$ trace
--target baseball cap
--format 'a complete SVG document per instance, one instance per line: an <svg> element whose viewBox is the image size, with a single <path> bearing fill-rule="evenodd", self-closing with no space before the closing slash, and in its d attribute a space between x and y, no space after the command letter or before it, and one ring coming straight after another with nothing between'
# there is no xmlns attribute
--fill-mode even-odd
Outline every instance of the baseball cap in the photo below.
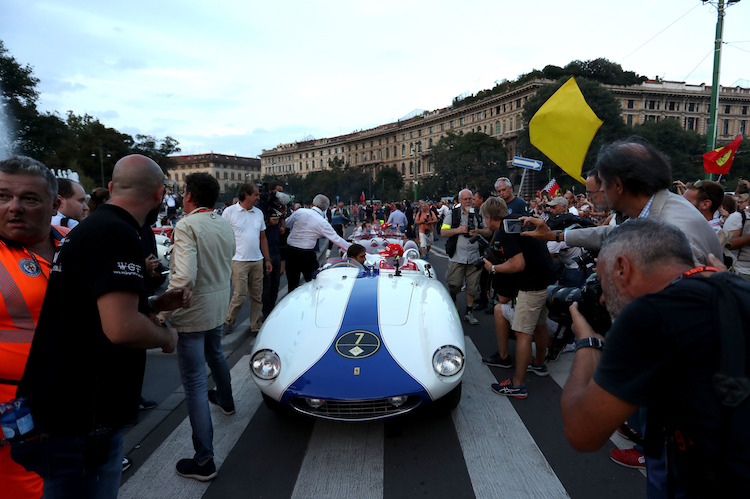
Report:
<svg viewBox="0 0 750 499"><path fill-rule="evenodd" d="M554 198L550 201L545 204L548 206L554 206L561 205L568 206L568 201L563 197L558 196Z"/></svg>

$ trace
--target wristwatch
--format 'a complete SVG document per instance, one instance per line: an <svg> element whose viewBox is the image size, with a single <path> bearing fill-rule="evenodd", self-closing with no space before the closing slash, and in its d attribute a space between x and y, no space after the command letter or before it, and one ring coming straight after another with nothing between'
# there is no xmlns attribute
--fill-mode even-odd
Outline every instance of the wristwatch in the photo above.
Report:
<svg viewBox="0 0 750 499"><path fill-rule="evenodd" d="M561 241L561 236L563 235L563 231L556 231L555 236L555 242L562 242L564 241L564 237Z"/></svg>
<svg viewBox="0 0 750 499"><path fill-rule="evenodd" d="M604 343L601 339L593 337L589 337L583 339L577 340L575 344L576 352L583 348L594 348L600 350L602 350Z"/></svg>
<svg viewBox="0 0 750 499"><path fill-rule="evenodd" d="M497 273L495 267L495 265L492 265L490 270L489 273L493 275Z"/></svg>

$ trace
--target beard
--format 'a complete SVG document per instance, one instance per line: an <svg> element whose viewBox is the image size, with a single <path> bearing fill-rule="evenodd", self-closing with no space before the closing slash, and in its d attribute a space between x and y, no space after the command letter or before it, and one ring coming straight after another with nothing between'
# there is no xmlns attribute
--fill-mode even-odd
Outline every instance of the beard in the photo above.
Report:
<svg viewBox="0 0 750 499"><path fill-rule="evenodd" d="M602 292L606 307L613 319L617 317L623 309L630 301L620 293L618 291L614 283L614 280L611 274L607 274L606 278L601 281L602 287Z"/></svg>
<svg viewBox="0 0 750 499"><path fill-rule="evenodd" d="M157 222L158 216L160 208L160 204L146 214L145 225L150 226L151 226Z"/></svg>

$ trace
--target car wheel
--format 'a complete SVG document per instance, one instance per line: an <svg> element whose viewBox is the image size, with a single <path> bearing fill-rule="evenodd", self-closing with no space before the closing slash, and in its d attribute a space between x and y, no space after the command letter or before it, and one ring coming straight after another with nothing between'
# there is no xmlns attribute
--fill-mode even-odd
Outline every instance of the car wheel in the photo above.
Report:
<svg viewBox="0 0 750 499"><path fill-rule="evenodd" d="M457 407L460 402L461 398L462 390L462 381L456 387L443 397L439 401L440 406L447 411L451 411Z"/></svg>

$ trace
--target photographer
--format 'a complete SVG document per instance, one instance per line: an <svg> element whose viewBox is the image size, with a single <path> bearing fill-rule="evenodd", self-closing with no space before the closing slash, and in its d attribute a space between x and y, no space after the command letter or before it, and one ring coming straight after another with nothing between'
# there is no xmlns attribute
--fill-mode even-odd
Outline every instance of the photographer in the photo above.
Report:
<svg viewBox="0 0 750 499"><path fill-rule="evenodd" d="M577 350L569 378L562 395L561 406L566 438L576 450L591 451L601 448L621 423L639 407L648 408L646 450L650 497L730 497L750 487L750 430L746 424L750 415L750 398L739 398L735 408L724 405L718 380L724 370L737 377L736 385L748 376L747 345L750 340L750 321L745 305L750 302L750 286L735 276L712 267L694 267L690 244L682 231L666 222L654 219L638 219L617 227L603 243L597 262L597 271L607 308L616 319L605 337L594 333L575 305L570 308L577 340ZM726 352L735 353L745 372L727 358ZM667 464L666 475L655 473L654 464Z"/></svg>
<svg viewBox="0 0 750 499"><path fill-rule="evenodd" d="M492 384L492 388L497 394L519 398L526 398L528 393L525 384L526 371L531 371L540 376L549 376L544 362L548 341L546 300L547 296L547 286L555 282L556 277L552 260L545 244L532 238L523 238L518 234L507 234L501 225L509 214L506 204L501 198L488 198L482 206L482 213L490 230L495 230L496 253L505 261L498 263L484 258L485 268L492 276L510 274L517 276L518 296L512 327L516 334L516 358L515 375L497 384ZM508 342L511 326L502 313L501 304L495 305L495 330L498 346L497 353L482 360L487 365L509 368L513 367L508 350ZM535 359L529 363L528 359L532 359L531 337L535 334L536 350Z"/></svg>
<svg viewBox="0 0 750 499"><path fill-rule="evenodd" d="M470 241L471 237L480 233L480 229L485 227L481 217L472 206L473 198L471 190L465 189L459 192L459 198L460 206L453 209L444 220L441 233L448 238L445 248L450 260L446 278L451 296L454 302L465 282L466 288L466 312L464 319L472 325L479 325L472 311L475 296L478 291L479 281L481 270L472 263L481 258L477 241Z"/></svg>

